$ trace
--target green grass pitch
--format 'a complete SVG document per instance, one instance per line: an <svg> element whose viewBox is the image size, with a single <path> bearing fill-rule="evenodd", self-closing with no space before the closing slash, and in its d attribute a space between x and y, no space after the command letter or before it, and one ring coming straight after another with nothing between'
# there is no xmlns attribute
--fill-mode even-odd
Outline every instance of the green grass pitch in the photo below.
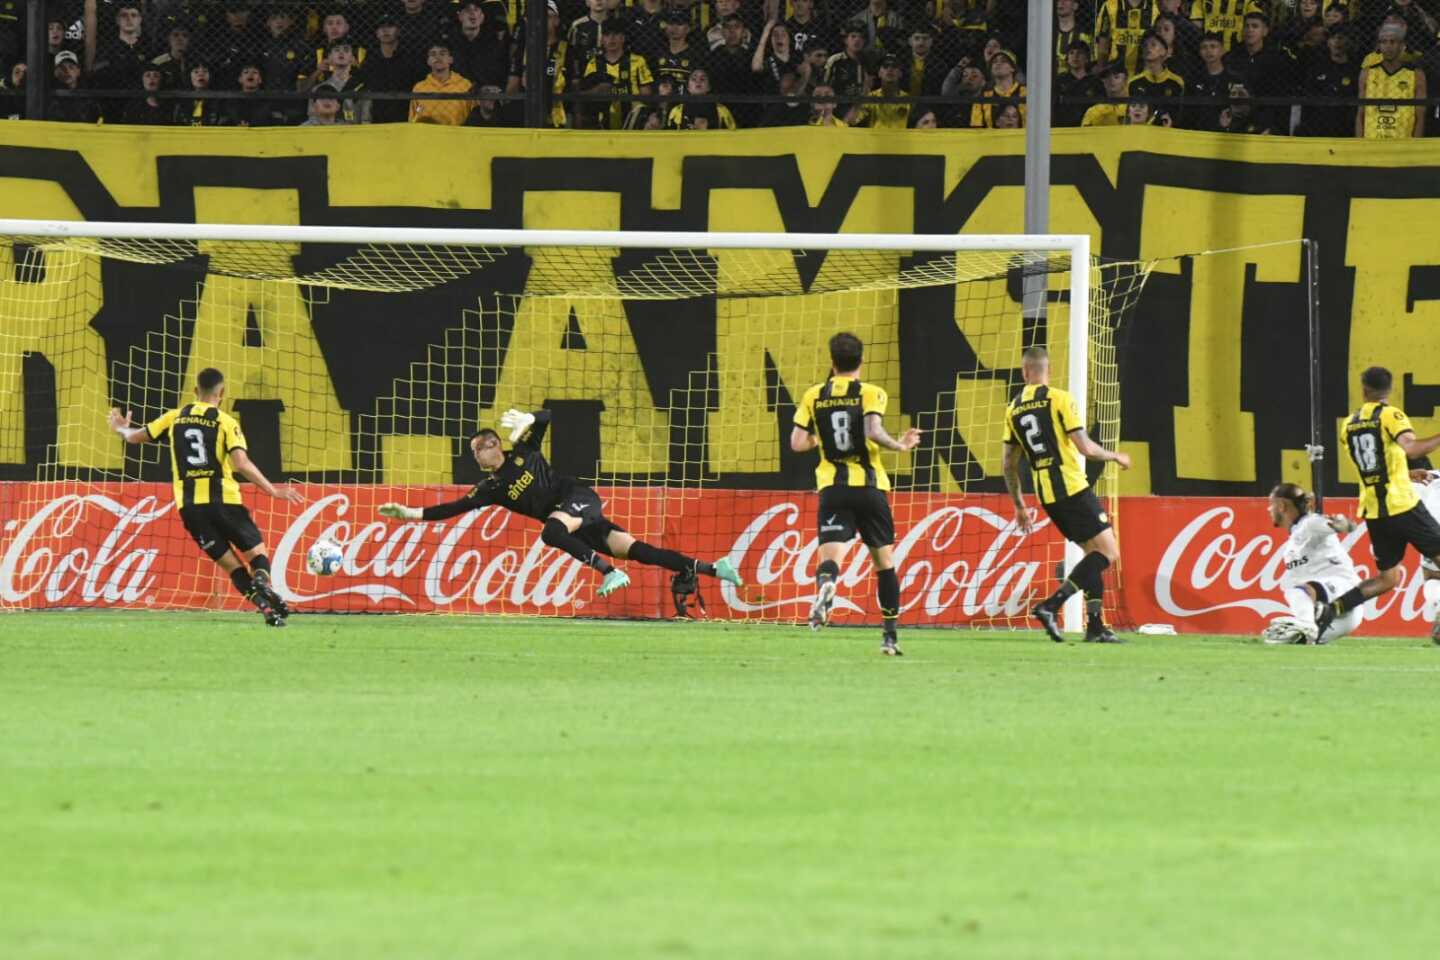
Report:
<svg viewBox="0 0 1440 960"><path fill-rule="evenodd" d="M1233 638L1136 638L1127 647L1055 646L1032 633L906 632L904 660L880 658L876 631L454 618L297 616L288 631L265 630L254 617L105 613L0 616L0 957L30 958L586 958L1289 957L1426 956L1440 939L1434 884L1440 873L1440 781L1435 772L1440 651L1420 641L1345 640L1330 648L1270 648Z"/></svg>

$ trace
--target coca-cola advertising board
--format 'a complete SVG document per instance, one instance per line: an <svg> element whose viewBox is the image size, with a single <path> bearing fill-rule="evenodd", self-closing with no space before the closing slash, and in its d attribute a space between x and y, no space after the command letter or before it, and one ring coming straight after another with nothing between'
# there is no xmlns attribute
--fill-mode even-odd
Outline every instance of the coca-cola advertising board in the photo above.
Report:
<svg viewBox="0 0 1440 960"><path fill-rule="evenodd" d="M492 507L441 522L387 522L373 511L380 502L438 503L463 489L311 485L299 507L246 492L269 547L275 584L300 611L510 613L623 617L673 616L669 571L628 564L633 586L605 600L594 597L597 574L540 542L538 523ZM200 552L180 525L167 483L65 484L0 483L0 608L175 607L241 609L228 581ZM1272 528L1263 499L1133 497L1122 500L1117 513L1122 549L1121 621L1170 623L1183 633L1255 633L1271 618L1286 612L1278 591L1282 532ZM1025 612L1053 589L1061 545L1058 533L1045 522L1029 537L1019 537L1005 496L894 493L903 623L943 627L1024 619ZM602 489L617 517L647 541L708 560L728 554L746 581L740 589L702 578L706 617L798 621L809 611L816 565L815 494L802 491ZM1410 556L1401 588L1367 608L1365 633L1383 635L1424 634L1418 558ZM878 620L869 556L856 545L843 563L837 621L864 624ZM322 579L305 570L305 552L320 537L331 537L345 547L340 573ZM1364 574L1374 570L1363 526L1343 539ZM1329 509L1353 510L1353 501L1331 501Z"/></svg>

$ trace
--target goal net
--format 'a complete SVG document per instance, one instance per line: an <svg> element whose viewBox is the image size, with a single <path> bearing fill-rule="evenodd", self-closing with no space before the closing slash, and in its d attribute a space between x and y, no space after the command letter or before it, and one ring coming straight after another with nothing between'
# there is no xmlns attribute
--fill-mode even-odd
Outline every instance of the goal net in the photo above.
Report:
<svg viewBox="0 0 1440 960"><path fill-rule="evenodd" d="M291 506L242 483L245 500L265 538L277 586L299 612L456 612L662 618L678 615L788 622L803 620L814 592L818 524L813 455L789 450L795 403L829 372L828 338L849 330L866 344L861 377L888 392L887 430L922 429L923 443L911 454L887 454L905 625L1019 625L1066 569L1066 546L1051 525L1020 538L1001 477L1002 410L1020 383L1020 352L1033 343L1050 349L1053 383L1077 393L1092 437L1113 448L1121 423L1115 340L1147 277L1145 265L1093 260L1085 237L683 235L82 224L0 221L0 264L0 607L241 608L227 580L187 535L172 504L170 440L129 446L106 427L107 411L117 407L142 424L192 399L197 372L215 366L226 376L222 407L240 420L251 459L274 481L298 484L306 503ZM457 498L482 477L466 440L510 407L552 411L543 450L557 470L596 487L612 520L642 540L709 561L729 556L746 581L739 589L702 577L697 594L674 594L671 572L627 563L633 586L602 600L595 573L540 542L538 523L493 506L442 522L386 522L376 507L389 500L420 506ZM878 621L870 558L857 540L842 566L836 622ZM320 578L305 570L307 546L325 536L345 547L340 572ZM1121 530L1113 469L1091 475ZM1123 623L1123 568L1111 573L1106 603Z"/></svg>

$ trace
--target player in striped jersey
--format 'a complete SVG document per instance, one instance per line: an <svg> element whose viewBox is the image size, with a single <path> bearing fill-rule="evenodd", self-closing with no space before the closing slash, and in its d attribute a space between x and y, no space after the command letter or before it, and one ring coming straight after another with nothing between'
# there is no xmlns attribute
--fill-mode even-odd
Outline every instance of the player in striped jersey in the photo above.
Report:
<svg viewBox="0 0 1440 960"><path fill-rule="evenodd" d="M819 492L819 560L816 594L809 619L813 630L827 625L835 598L840 561L857 532L869 550L876 570L878 600L883 621L882 654L900 656L897 631L900 587L893 557L894 523L886 493L892 486L880 458L880 448L907 452L920 443L920 430L909 428L898 441L890 436L881 424L889 399L883 388L860 380L864 344L851 333L838 333L829 341L833 373L827 380L808 389L797 406L790 443L795 452L819 451L820 459L816 469L816 485Z"/></svg>
<svg viewBox="0 0 1440 960"><path fill-rule="evenodd" d="M1025 505L1020 483L1020 463L1023 456L1029 463L1038 500L1064 538L1079 545L1087 552L1056 592L1031 612L1054 642L1065 642L1057 624L1061 606L1077 591L1085 592L1087 611L1086 642L1122 643L1103 620L1103 572L1119 558L1118 544L1107 515L1089 483L1084 468L1085 459L1118 463L1123 470L1131 467L1128 455L1106 450L1088 438L1071 394L1049 385L1049 356L1044 347L1032 346L1023 353L1022 372L1026 384L1006 409L1004 432L1004 478L1016 510L1017 525L1022 535L1033 531L1036 512Z"/></svg>
<svg viewBox="0 0 1440 960"><path fill-rule="evenodd" d="M285 602L270 586L270 563L262 537L245 506L234 474L246 476L267 494L295 505L304 501L299 492L289 487L276 488L249 458L239 422L219 408L225 389L223 374L208 367L197 375L196 401L171 410L142 427L131 427L131 412L109 411L109 426L129 444L158 441L168 435L174 494L181 522L203 551L228 574L236 590L260 609L268 625L283 627L290 612Z"/></svg>
<svg viewBox="0 0 1440 960"><path fill-rule="evenodd" d="M1411 477L1408 460L1421 459L1440 447L1440 434L1418 440L1406 413L1388 402L1394 378L1388 369L1376 366L1365 369L1361 375L1363 405L1342 424L1341 440L1360 477L1360 516L1365 519L1378 574L1331 601L1316 619L1319 635L1323 640L1331 623L1368 600L1393 590L1401 581L1400 565L1408 546L1414 546L1422 557L1440 565L1440 526L1422 503Z"/></svg>

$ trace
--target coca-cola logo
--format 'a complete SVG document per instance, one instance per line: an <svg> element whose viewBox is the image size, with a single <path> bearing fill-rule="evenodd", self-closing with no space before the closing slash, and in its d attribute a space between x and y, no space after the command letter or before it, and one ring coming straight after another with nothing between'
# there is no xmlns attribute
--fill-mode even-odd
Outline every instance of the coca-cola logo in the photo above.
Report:
<svg viewBox="0 0 1440 960"><path fill-rule="evenodd" d="M71 601L114 604L138 602L155 582L151 571L159 551L153 546L139 547L135 543L150 524L170 512L173 503L160 504L155 497L148 495L129 507L101 493L64 495L45 503L26 519L9 519L2 528L8 540L0 557L0 602L25 605L38 595L49 605L61 605ZM98 541L93 547L76 542L82 535L91 542Z"/></svg>

